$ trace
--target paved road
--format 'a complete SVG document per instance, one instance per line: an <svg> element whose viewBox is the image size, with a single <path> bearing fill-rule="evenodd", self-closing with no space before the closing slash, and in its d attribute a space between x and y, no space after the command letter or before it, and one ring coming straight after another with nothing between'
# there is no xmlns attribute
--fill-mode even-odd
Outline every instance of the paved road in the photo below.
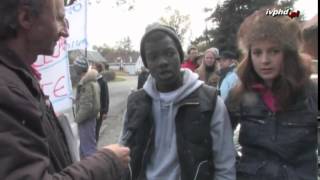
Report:
<svg viewBox="0 0 320 180"><path fill-rule="evenodd" d="M105 121L104 119L100 132L100 138L98 144L98 148L99 148L105 145L115 143L117 142L121 131L122 125L122 120L124 109L125 111L127 97L132 89L135 89L137 85L137 76L126 76L126 81L112 82L108 82L109 89L110 101L109 112Z"/></svg>

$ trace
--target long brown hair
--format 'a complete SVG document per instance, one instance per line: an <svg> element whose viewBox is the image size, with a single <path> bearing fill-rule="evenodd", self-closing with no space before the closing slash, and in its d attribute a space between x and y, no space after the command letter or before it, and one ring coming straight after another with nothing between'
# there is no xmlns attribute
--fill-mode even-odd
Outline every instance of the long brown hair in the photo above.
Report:
<svg viewBox="0 0 320 180"><path fill-rule="evenodd" d="M280 70L280 74L274 81L271 89L277 100L279 109L285 109L294 102L296 98L303 90L305 85L309 82L309 78L311 71L306 65L307 59L303 58L301 54L299 53L301 41L301 31L297 22L287 17L282 16L280 17L265 16L266 9L264 8L247 17L240 27L238 34L238 42L240 47L244 53L244 58L240 64L237 71L241 83L233 92L233 97L237 97L244 91L252 91L252 85L259 83L264 85L264 82L255 71L252 63L251 54L251 49L252 43L272 40L280 45L284 54L283 65Z"/></svg>

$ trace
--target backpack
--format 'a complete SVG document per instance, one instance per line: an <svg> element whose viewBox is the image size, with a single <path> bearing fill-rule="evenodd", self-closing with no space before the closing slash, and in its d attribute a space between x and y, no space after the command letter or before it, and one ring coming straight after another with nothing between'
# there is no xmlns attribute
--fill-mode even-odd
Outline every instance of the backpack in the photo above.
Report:
<svg viewBox="0 0 320 180"><path fill-rule="evenodd" d="M100 88L98 83L96 82L88 82L88 84L84 85L86 89L85 90L90 89L93 97L89 97L88 95L85 95L86 100L83 105L79 100L76 101L78 101L76 105L77 110L77 114L75 117L75 122L80 123L89 119L93 118L97 118L98 114L99 115L101 107L100 102ZM92 104L92 107L88 106L88 107L80 107L86 105L88 104ZM86 93L84 90L82 93ZM87 102L87 101L89 101L91 102ZM77 92L80 93L82 92Z"/></svg>
<svg viewBox="0 0 320 180"><path fill-rule="evenodd" d="M93 92L94 92L93 95L94 95L93 100L94 100L93 105L93 114L91 115L96 116L100 113L101 106L100 101L100 91L101 91L100 87L98 83L90 83L90 86Z"/></svg>

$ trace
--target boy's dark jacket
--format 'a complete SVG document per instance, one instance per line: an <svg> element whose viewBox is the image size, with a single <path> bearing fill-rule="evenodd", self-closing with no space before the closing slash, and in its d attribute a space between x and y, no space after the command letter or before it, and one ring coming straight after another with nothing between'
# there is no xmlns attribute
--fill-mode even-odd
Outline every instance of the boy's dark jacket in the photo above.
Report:
<svg viewBox="0 0 320 180"><path fill-rule="evenodd" d="M181 174L182 180L193 180L196 175L198 179L213 179L213 160L211 148L213 143L210 134L210 124L217 97L215 89L206 85L202 85L178 104L181 105L175 118L176 124L178 155L180 160ZM142 89L129 95L127 107L127 116L128 118L126 134L122 138L123 144L131 148L131 159L130 166L132 173L132 179L145 179L146 161L149 159L154 146L154 128L152 114L152 100L144 90ZM198 169L200 163L204 164Z"/></svg>

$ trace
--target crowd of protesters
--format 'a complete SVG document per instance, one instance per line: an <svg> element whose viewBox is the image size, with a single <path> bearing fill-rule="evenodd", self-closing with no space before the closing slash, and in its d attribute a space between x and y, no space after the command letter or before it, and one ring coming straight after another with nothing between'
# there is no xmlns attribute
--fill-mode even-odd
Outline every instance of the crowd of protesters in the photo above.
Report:
<svg viewBox="0 0 320 180"><path fill-rule="evenodd" d="M181 48L172 32L164 27L157 27L147 32L142 39L140 52L145 65L149 69L150 74L143 88L129 96L122 140L129 147L138 151L132 151L130 157L135 160L130 163L132 176L134 180L140 178L153 179L198 179L288 180L317 179L317 140L318 88L317 81L313 81L310 77L312 70L309 56L301 53L303 41L303 35L297 21L288 17L271 17L265 15L266 9L261 9L245 19L241 25L238 34L238 46L241 51L241 60L237 53L226 49L220 53L218 49L213 47L199 53L197 46L191 46L187 52L187 59L181 63L182 54ZM216 120L218 110L210 111L211 117L209 129L204 128L206 121L204 116L198 115L197 109L202 112L203 103L200 90L209 86L215 87L214 93L217 97L215 109L220 101L227 106L228 115L224 117L218 116L225 121L230 118L233 131L240 124L240 131L236 139L240 146L236 163L232 166L226 166L233 162L228 155L232 149L225 149L218 158L216 150L219 136L213 133L219 131L213 124ZM195 143L204 155L211 151L211 159L201 155L203 161L199 160L197 148L193 147ZM187 89L190 73L197 77L198 81L194 82ZM189 98L194 98L192 106L184 107ZM229 126L224 126L224 136L228 136ZM222 163L216 162L221 157L229 157ZM198 89L192 90L199 81L203 83ZM231 139L224 137L224 143L229 143ZM210 146L205 147L206 142L211 140ZM180 56L181 69L177 68ZM211 136L206 136L199 138L209 132ZM203 176L204 171L208 172L207 176ZM220 171L219 167L224 167L224 171ZM138 109L132 107L140 107L142 112ZM140 131L149 132L144 134ZM211 161L213 165L207 163Z"/></svg>
<svg viewBox="0 0 320 180"><path fill-rule="evenodd" d="M57 117L47 96L43 94L39 82L42 76L31 66L39 54L52 55L57 40L61 37L69 37L68 28L65 19L63 0L45 0L23 1L1 0L0 6L0 146L4 147L0 152L0 179L16 180L20 179L41 180L55 179L60 180L78 179L87 180L100 180L104 179L117 180L127 179L140 180L269 180L317 180L317 126L318 104L318 83L310 78L312 72L310 56L301 53L304 35L297 21L286 16L265 16L266 9L261 9L246 18L241 25L237 34L241 55L226 49L222 51L215 47L208 48L202 54L195 45L188 48L186 61L179 37L173 28L155 23L147 28L140 42L140 53L145 68L139 77L137 90L128 95L126 111L124 115L123 125L118 144L112 144L97 150L97 142L102 121L106 118L109 107L109 92L107 83L102 77L103 65L97 64L89 65L86 59L80 58L75 60L73 65L81 80L77 83L75 105L75 120L78 124L80 143L79 151L81 159L76 162L68 142L67 132ZM235 143L233 137L236 125L240 125L239 139ZM238 157L235 148L237 142L241 147Z"/></svg>

